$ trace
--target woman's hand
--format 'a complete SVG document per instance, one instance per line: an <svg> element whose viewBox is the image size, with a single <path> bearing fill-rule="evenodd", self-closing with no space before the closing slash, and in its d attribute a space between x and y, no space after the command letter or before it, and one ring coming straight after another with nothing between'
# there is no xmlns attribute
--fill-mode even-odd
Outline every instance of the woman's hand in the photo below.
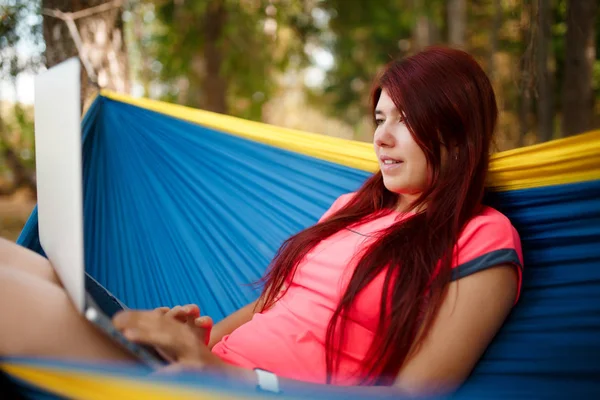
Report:
<svg viewBox="0 0 600 400"><path fill-rule="evenodd" d="M155 310L157 310L164 313L166 315L172 317L181 321L182 322L187 322L188 319L192 319L200 317L200 309L198 305L192 304L188 304L184 306L176 306L172 308L166 307L160 307Z"/></svg>
<svg viewBox="0 0 600 400"><path fill-rule="evenodd" d="M206 345L206 329L195 322L200 318L190 319L183 323L178 319L174 318L173 315L179 315L178 312L169 313L159 309L151 311L121 311L113 319L113 324L125 337L133 342L158 348L172 360L177 363L188 366L193 366L197 369L217 369L225 364L220 358L212 354Z"/></svg>
<svg viewBox="0 0 600 400"><path fill-rule="evenodd" d="M211 317L207 316L200 316L200 310L198 306L194 304L190 304L183 306L176 306L172 308L166 307L160 307L155 310L164 314L165 316L173 318L192 327L202 328L195 331L199 333L199 340L208 345L213 325L213 321Z"/></svg>

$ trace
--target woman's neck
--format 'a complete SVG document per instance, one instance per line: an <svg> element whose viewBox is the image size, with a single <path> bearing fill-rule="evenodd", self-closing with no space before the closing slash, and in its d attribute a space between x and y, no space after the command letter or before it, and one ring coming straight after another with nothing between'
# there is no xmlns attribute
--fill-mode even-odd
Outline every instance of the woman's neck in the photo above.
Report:
<svg viewBox="0 0 600 400"><path fill-rule="evenodd" d="M416 213L421 211L425 209L427 205L423 204L416 206L418 207L413 206L420 196L420 194L398 194L398 200L396 208L396 211L403 213L413 211Z"/></svg>

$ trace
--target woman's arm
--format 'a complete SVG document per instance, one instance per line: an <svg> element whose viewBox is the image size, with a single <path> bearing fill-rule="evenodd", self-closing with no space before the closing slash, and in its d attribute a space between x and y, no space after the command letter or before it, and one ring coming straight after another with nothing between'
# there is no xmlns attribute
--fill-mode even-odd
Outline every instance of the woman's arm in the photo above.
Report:
<svg viewBox="0 0 600 400"><path fill-rule="evenodd" d="M448 292L428 333L419 347L412 350L411 355L402 367L392 386L358 386L348 387L314 384L287 379L279 378L280 391L307 395L311 393L344 393L363 394L370 397L441 395L453 392L463 383L503 323L512 308L518 289L515 266L507 263L472 274L449 284ZM258 382L256 372L226 363L198 341L196 334L188 325L177 322L172 318L165 318L164 313L125 311L116 315L112 323L129 339L138 343L161 347L173 355L177 362L166 368L174 369L195 369L220 373L238 382L245 382L251 387L256 387ZM212 342L232 331L252 317L255 303L251 303L230 316L219 324L219 332L212 338Z"/></svg>
<svg viewBox="0 0 600 400"><path fill-rule="evenodd" d="M345 393L364 394L371 397L441 395L453 392L464 382L495 335L502 325L513 306L517 291L516 266L506 264L484 270L450 283L447 294L429 332L419 348L413 349L412 354L401 369L392 386L359 386L348 387L312 384L283 378L279 378L279 385L282 392L288 391L305 394L316 393ZM250 385L257 385L257 377L255 372L234 367L229 370L232 377L236 376Z"/></svg>
<svg viewBox="0 0 600 400"><path fill-rule="evenodd" d="M258 300L257 300L241 308L214 325L211 331L208 347L212 350L213 346L221 340L225 336L231 333L242 325L250 321L255 313L255 309L260 309L256 307Z"/></svg>
<svg viewBox="0 0 600 400"><path fill-rule="evenodd" d="M419 348L415 349L397 376L395 385L417 393L451 392L459 388L468 377L490 343L502 326L513 307L518 294L518 266L507 263L478 272L450 283L447 293L427 335Z"/></svg>

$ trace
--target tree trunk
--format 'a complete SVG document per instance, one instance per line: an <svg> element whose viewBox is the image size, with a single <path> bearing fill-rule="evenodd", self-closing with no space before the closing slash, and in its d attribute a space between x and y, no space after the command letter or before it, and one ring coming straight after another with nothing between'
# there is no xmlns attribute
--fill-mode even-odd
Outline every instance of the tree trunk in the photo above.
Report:
<svg viewBox="0 0 600 400"><path fill-rule="evenodd" d="M43 26L43 32L46 45L45 57L47 67L51 67L73 56L78 56L89 63L100 87L122 92L129 93L128 62L124 39L122 12L121 7L113 7L106 11L103 11L75 20L75 24L81 38L81 54L78 54L77 48L65 22L52 16L44 15ZM75 12L88 9L107 3L107 0L42 0L43 9L56 10L64 12ZM85 68L82 72L82 102L94 93L90 85Z"/></svg>
<svg viewBox="0 0 600 400"><path fill-rule="evenodd" d="M219 46L219 41L221 40L227 16L225 5L223 0L213 0L207 6L204 24L205 33L204 58L205 71L203 89L204 87L203 104L203 108L213 112L224 113L228 112L226 93L227 95L227 82L222 75L223 54Z"/></svg>
<svg viewBox="0 0 600 400"><path fill-rule="evenodd" d="M426 13L425 3L424 0L413 0L413 7L416 17L416 21L413 30L413 51L417 52L437 42L438 42L440 34L439 30L435 23Z"/></svg>
<svg viewBox="0 0 600 400"><path fill-rule="evenodd" d="M145 40L147 25L143 20L145 9L149 4L141 4L138 2L132 12L132 24L133 40L135 43L129 49L130 53L133 49L137 50L135 56L138 60L137 80L143 89L143 97L151 97L151 83L152 79L151 70L151 64L153 60L148 53L147 49L143 44Z"/></svg>
<svg viewBox="0 0 600 400"><path fill-rule="evenodd" d="M43 35L45 43L45 50L44 54L46 67L50 68L69 58L78 56L77 49L75 43L72 39L66 24L61 20L51 16L43 15ZM42 0L42 8L47 9L65 11L72 11L72 0ZM86 98L84 95L87 91L87 80L85 71L81 72L81 89L82 99Z"/></svg>
<svg viewBox="0 0 600 400"><path fill-rule="evenodd" d="M449 0L447 3L447 15L448 37L448 42L451 46L464 49L466 42L467 7L466 4L466 0Z"/></svg>
<svg viewBox="0 0 600 400"><path fill-rule="evenodd" d="M565 62L565 74L562 91L562 131L564 136L572 135L583 132L591 128L593 113L593 101L592 70L595 57L595 21L597 17L598 0L570 0L567 5L567 24Z"/></svg>
<svg viewBox="0 0 600 400"><path fill-rule="evenodd" d="M538 135L539 141L543 142L552 139L553 135L553 119L554 115L553 84L552 76L549 70L549 66L551 59L551 27L552 23L551 4L550 0L537 0L537 14L536 18L537 22L536 37L536 67L538 130Z"/></svg>
<svg viewBox="0 0 600 400"><path fill-rule="evenodd" d="M523 146L525 137L530 132L530 124L529 120L531 108L532 78L532 52L533 48L532 43L532 37L530 28L532 19L531 1L527 0L523 2L520 25L520 34L522 41L522 45L524 49L520 63L520 80L519 91L520 95L519 100L519 135L517 139L517 147Z"/></svg>
<svg viewBox="0 0 600 400"><path fill-rule="evenodd" d="M417 51L421 50L437 42L439 33L435 24L428 16L424 15L419 15L417 19L414 30L413 38L414 40L414 50Z"/></svg>
<svg viewBox="0 0 600 400"><path fill-rule="evenodd" d="M495 83L497 73L495 60L496 54L498 50L498 35L501 28L502 20L502 6L500 0L494 0L493 5L493 20L492 29L490 33L490 48L489 63L488 72L491 80Z"/></svg>

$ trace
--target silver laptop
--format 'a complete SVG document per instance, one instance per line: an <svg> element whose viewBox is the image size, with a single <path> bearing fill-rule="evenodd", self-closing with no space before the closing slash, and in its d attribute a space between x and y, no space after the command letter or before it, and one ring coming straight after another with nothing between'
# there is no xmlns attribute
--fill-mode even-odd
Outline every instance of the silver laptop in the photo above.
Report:
<svg viewBox="0 0 600 400"><path fill-rule="evenodd" d="M36 76L35 81L35 137L38 211L40 243L76 309L100 330L147 365L156 368L165 364L165 360L153 349L138 345L129 341L114 328L110 319L96 303L85 287L83 199L81 111L80 100L80 64L78 58L72 58Z"/></svg>

